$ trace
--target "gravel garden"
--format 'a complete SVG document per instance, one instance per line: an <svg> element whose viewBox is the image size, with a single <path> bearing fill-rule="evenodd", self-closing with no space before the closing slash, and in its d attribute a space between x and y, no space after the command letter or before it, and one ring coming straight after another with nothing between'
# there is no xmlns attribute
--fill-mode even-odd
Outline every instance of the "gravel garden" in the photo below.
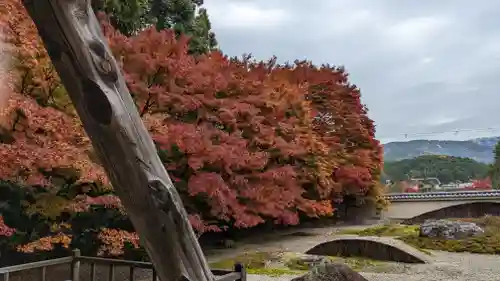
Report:
<svg viewBox="0 0 500 281"><path fill-rule="evenodd" d="M217 260L212 260L211 266L215 268L230 268L236 262L240 262L246 265L251 280L290 280L290 277L299 276L321 261L325 261L345 264L359 272L369 280L468 280L496 280L492 276L500 276L500 271L497 266L500 262L500 230L500 217L486 216L480 218L437 220L430 220L418 225L406 225L393 223L364 227L321 229L317 229L299 237L289 237L279 242L273 242L269 245L257 248L251 245L247 249L232 256ZM349 257L308 255L303 253L313 246L340 236L373 237L383 237L402 241L433 258L434 262L426 264L410 264L375 260L364 257L353 256Z"/></svg>

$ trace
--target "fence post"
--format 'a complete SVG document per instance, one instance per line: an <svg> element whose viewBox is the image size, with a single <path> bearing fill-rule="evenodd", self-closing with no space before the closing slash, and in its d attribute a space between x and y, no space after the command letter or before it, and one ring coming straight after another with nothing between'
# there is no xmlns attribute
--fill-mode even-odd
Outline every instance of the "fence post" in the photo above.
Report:
<svg viewBox="0 0 500 281"><path fill-rule="evenodd" d="M80 281L80 262L79 258L81 255L81 253L79 249L74 249L72 253L72 257L73 257L71 265L71 281Z"/></svg>
<svg viewBox="0 0 500 281"><path fill-rule="evenodd" d="M237 281L247 281L247 276L245 268L241 263L236 263L234 266L234 270L235 272L239 272L241 276L240 279L236 280Z"/></svg>

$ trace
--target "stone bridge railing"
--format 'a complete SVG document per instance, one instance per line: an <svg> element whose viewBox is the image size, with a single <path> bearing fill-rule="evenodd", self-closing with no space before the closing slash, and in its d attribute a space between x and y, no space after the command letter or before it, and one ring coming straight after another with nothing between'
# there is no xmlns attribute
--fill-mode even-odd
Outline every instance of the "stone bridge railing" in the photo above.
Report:
<svg viewBox="0 0 500 281"><path fill-rule="evenodd" d="M437 192L415 193L390 193L385 195L385 199L392 202L417 201L428 201L469 200L486 200L494 198L496 199L500 199L500 190L491 190L487 191L455 191Z"/></svg>

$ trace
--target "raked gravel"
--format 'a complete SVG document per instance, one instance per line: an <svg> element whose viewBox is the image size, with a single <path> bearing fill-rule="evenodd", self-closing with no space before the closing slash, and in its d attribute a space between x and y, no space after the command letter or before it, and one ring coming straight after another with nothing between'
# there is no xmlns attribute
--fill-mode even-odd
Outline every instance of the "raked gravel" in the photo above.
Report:
<svg viewBox="0 0 500 281"><path fill-rule="evenodd" d="M371 281L500 281L500 256L471 254L467 253L457 253L437 252L432 252L436 261L431 264L407 265L401 264L391 268L390 272L373 273L369 272L361 274ZM286 276L274 277L254 275L249 275L248 281L288 281L296 276Z"/></svg>
<svg viewBox="0 0 500 281"><path fill-rule="evenodd" d="M431 251L433 254L433 262L429 264L423 264L411 265L398 263L392 266L383 272L361 272L361 274L371 281L500 281L500 256L492 255L483 255L464 253L451 253L447 252ZM270 242L262 242L262 238L258 243L246 245L247 249L230 250L223 254L219 252L217 259L240 254L242 250L266 251L277 251L304 252L320 243L331 240L342 227L326 227L328 228L304 229L304 231L318 234L317 236L307 237L296 237ZM286 276L274 277L254 275L248 275L248 281L288 281L296 276ZM365 228L368 226L359 226L359 228ZM354 228L350 226L347 228Z"/></svg>

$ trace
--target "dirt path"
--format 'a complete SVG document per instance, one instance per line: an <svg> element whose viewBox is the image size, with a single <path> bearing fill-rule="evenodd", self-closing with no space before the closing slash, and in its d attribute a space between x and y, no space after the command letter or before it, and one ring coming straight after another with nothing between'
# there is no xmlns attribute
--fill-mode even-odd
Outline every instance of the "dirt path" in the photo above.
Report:
<svg viewBox="0 0 500 281"><path fill-rule="evenodd" d="M276 251L299 252L305 252L318 244L328 241L334 234L343 229L348 228L365 228L370 226L349 226L341 227L337 226L299 229L288 231L284 231L273 234L264 235L261 237L240 243L235 247L230 249L212 250L205 253L210 263L215 261L235 257L249 251Z"/></svg>

